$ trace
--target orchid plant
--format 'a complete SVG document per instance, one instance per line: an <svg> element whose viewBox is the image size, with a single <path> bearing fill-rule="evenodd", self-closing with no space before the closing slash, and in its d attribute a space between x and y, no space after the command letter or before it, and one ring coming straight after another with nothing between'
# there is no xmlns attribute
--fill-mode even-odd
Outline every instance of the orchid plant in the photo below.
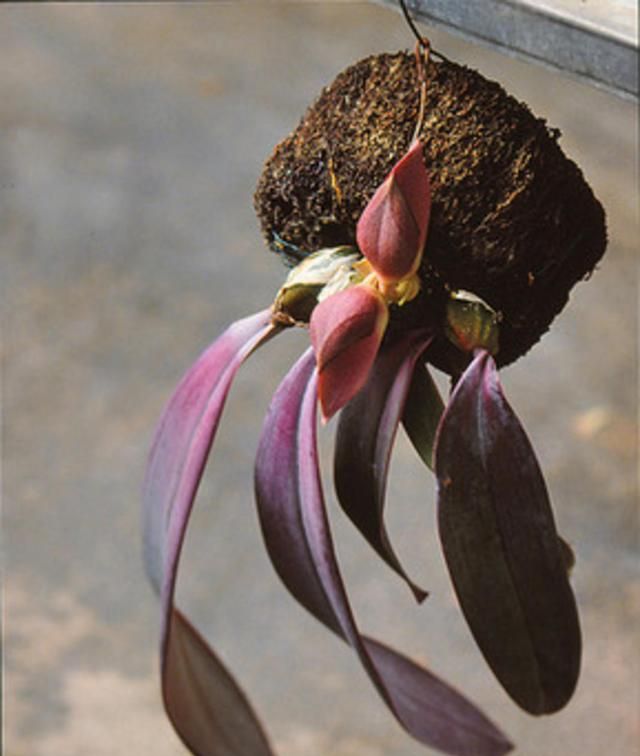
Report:
<svg viewBox="0 0 640 756"><path fill-rule="evenodd" d="M164 705L179 735L193 753L203 755L267 756L273 749L247 699L209 645L174 604L176 577L185 532L204 469L232 383L242 363L257 349L289 327L309 324L311 346L287 374L272 399L259 443L255 467L255 495L264 541L274 567L289 591L309 612L352 647L382 699L403 728L421 743L450 754L497 755L510 751L511 743L481 711L436 675L378 641L361 634L352 612L334 551L319 470L316 434L318 403L324 423L341 411L336 432L334 477L338 501L353 523L384 561L406 581L418 602L428 595L406 573L392 547L384 523L385 492L392 446L401 422L419 455L437 477L437 508L440 539L458 600L477 644L500 683L516 703L532 714L552 713L568 701L576 685L580 659L580 634L575 601L568 581L572 552L557 533L544 481L529 440L503 393L494 357L499 348L500 316L471 292L452 291L443 324L434 328L387 329L392 314L416 297L420 289L419 270L426 245L432 196L421 144L416 140L377 190L357 222L356 247L346 246L312 253L292 270L270 308L232 324L200 357L185 375L164 411L151 449L144 486L144 554L147 571L162 604L161 674ZM445 407L427 368L433 338L444 331L465 357L467 366L456 381Z"/></svg>

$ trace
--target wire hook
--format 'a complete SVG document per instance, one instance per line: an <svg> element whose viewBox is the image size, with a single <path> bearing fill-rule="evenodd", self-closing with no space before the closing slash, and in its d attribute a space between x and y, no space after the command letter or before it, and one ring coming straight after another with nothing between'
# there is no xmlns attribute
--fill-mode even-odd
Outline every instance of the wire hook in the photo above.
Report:
<svg viewBox="0 0 640 756"><path fill-rule="evenodd" d="M411 31L417 39L418 43L423 50L428 49L428 44L425 39L421 34L411 16L408 10L405 0L399 0L399 4L403 13L405 20Z"/></svg>
<svg viewBox="0 0 640 756"><path fill-rule="evenodd" d="M406 22L414 36L416 37L418 46L427 62L431 54L440 59L448 62L448 59L443 55L431 47L428 39L421 34L415 22L410 14L405 0L398 0L401 9Z"/></svg>

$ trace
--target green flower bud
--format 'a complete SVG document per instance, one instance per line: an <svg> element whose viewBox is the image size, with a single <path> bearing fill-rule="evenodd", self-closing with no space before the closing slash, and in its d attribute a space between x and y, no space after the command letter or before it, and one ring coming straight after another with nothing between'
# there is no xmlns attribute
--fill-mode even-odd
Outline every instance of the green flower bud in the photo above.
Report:
<svg viewBox="0 0 640 756"><path fill-rule="evenodd" d="M485 302L473 293L460 290L453 292L447 306L447 318L445 328L447 336L456 346L464 351L472 352L476 349L484 349L493 355L497 354L499 346L499 327L500 315Z"/></svg>

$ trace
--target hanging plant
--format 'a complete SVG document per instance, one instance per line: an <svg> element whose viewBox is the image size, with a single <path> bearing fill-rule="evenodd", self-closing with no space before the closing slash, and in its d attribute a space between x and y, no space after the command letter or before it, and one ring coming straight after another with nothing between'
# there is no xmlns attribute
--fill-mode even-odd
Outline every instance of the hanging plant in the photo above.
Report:
<svg viewBox="0 0 640 756"><path fill-rule="evenodd" d="M571 287L590 273L604 252L606 237L603 211L577 166L560 151L558 133L481 74L432 54L422 39L415 52L374 55L345 70L324 92L265 164L254 202L266 241L292 268L270 308L231 325L201 356L181 381L163 414L150 455L144 488L145 563L162 603L161 672L164 704L176 729L193 754L267 756L272 748L247 699L209 646L172 602L184 533L229 390L240 366L258 347L291 328L309 328L311 346L287 374L271 401L258 447L255 471L256 502L265 544L276 571L290 592L309 612L352 647L382 699L401 725L420 742L450 754L504 754L513 747L496 726L468 700L425 668L361 632L353 615L332 543L315 447L318 403L325 423L338 413L333 477L339 504L376 552L408 585L419 602L427 593L408 576L392 546L383 520L390 453L401 423L422 459L436 475L438 526L444 555L462 611L484 657L508 695L527 712L540 715L561 709L572 696L579 674L581 640L576 606L569 579L573 553L557 532L543 476L530 443L501 386L497 369L523 355L541 336L565 304ZM445 405L439 395L428 366L450 374L453 388Z"/></svg>

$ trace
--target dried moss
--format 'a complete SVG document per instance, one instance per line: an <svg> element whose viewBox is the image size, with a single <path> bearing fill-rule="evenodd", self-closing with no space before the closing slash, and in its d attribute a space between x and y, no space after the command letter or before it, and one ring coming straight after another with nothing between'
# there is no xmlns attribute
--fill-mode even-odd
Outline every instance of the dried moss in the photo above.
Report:
<svg viewBox="0 0 640 756"><path fill-rule="evenodd" d="M425 116L420 136L431 181L434 202L421 275L424 289L417 300L393 314L393 324L441 323L447 289L456 287L473 291L502 313L499 363L509 363L528 350L546 330L567 301L570 288L591 271L604 252L606 241L604 212L576 165L564 155L558 144L558 134L502 89L476 72L453 63L431 61L427 68L428 83ZM266 163L256 191L255 206L268 244L278 237L308 253L322 247L354 242L356 222L368 200L396 161L408 148L417 120L419 92L414 55L404 53L371 56L342 72L310 108L295 131L278 145ZM441 364L452 372L451 354L443 342Z"/></svg>

